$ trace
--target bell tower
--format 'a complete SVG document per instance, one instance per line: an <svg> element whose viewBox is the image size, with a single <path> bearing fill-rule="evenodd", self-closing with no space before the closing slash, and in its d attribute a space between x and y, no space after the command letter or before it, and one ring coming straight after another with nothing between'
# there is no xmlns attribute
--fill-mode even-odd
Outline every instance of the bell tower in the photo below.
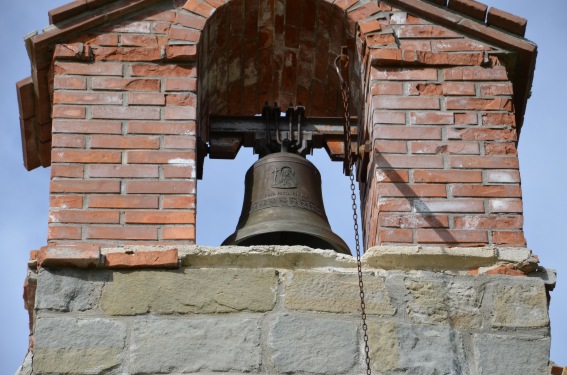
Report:
<svg viewBox="0 0 567 375"><path fill-rule="evenodd" d="M19 374L132 374L227 373L296 374L414 373L475 374L544 373L549 370L549 336L548 298L555 279L526 246L522 228L523 216L517 146L535 68L536 45L523 38L526 20L471 0L430 1L418 0L350 1L299 0L119 0L111 1L77 1L50 11L50 25L43 33L26 37L33 76L18 82L25 168L51 167L49 229L46 247L32 251L25 290L31 330L30 352ZM260 158L248 171L243 209L234 233L219 247L200 247L195 233L198 180L207 174L207 159L233 159L242 147L251 147ZM342 239L332 232L325 215L317 169L304 157L320 147L352 177L360 191L363 260L358 264ZM359 274L363 276L365 301L361 312ZM360 312L368 323L361 327Z"/></svg>

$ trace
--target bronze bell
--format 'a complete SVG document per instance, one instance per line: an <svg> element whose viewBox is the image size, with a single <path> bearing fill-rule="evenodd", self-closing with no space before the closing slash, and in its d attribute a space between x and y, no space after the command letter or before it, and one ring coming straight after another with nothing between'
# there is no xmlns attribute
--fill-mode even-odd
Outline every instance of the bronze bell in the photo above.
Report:
<svg viewBox="0 0 567 375"><path fill-rule="evenodd" d="M238 245L242 246L261 245L305 245L313 248L330 249L346 254L351 254L345 242L332 231L327 219L323 205L320 174L313 164L301 156L287 152L271 153L260 159L247 171L245 179L245 193L242 212L235 232L224 241L221 245Z"/></svg>

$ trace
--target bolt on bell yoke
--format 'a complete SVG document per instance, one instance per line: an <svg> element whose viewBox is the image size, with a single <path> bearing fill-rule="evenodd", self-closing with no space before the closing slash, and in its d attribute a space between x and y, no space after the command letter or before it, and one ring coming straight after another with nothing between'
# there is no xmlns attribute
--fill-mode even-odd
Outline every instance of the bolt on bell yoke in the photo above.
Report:
<svg viewBox="0 0 567 375"><path fill-rule="evenodd" d="M303 156L309 151L301 136L301 122L304 117L304 108L298 106L287 110L286 117L289 121L289 130L285 133L280 131L278 115L272 117L276 125L275 131L277 144L280 145L280 152L267 153L250 167L245 176L245 191L242 212L235 231L221 245L238 245L242 246L261 245L305 245L313 248L330 249L346 254L350 254L350 250L344 241L332 231L324 209L321 187L321 176L316 167ZM266 121L268 139L267 145L271 144L270 121ZM294 122L298 124L294 141Z"/></svg>

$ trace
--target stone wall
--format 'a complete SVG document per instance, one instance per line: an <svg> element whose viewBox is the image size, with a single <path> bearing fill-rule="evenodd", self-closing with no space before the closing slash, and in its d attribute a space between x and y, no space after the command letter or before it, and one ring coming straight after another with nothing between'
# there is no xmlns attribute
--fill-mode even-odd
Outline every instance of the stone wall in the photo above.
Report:
<svg viewBox="0 0 567 375"><path fill-rule="evenodd" d="M183 373L358 374L364 371L364 350L362 338L356 264L352 257L328 251L298 247L208 248L192 246L178 249L179 267L174 269L142 268L155 266L147 255L145 263L123 264L117 268L39 267L39 273L30 272L30 278L37 277L32 353L27 357L34 374L178 374ZM364 280L373 374L542 374L547 371L550 340L546 292L554 281L553 274L538 266L528 249L457 249L409 247L372 248L364 258ZM110 259L118 255L151 254L156 248L129 247L104 250L100 257Z"/></svg>

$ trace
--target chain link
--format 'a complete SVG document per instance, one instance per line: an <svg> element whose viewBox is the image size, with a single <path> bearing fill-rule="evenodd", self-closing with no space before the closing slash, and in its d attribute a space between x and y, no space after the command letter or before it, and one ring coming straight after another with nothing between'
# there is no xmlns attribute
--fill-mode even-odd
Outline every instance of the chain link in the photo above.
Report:
<svg viewBox="0 0 567 375"><path fill-rule="evenodd" d="M354 227L357 266L358 272L359 289L361 312L365 356L366 374L371 375L371 370L367 328L365 306L365 299L361 259L361 252L357 209L357 205L355 189L354 170L354 163L351 148L350 113L349 109L350 95L350 90L347 82L343 79L342 69L347 69L349 60L347 55L343 53L336 58L335 65L341 83L341 87L344 111L345 157L345 162L343 167L344 171L350 177L350 186L352 203ZM339 65L342 61L343 65Z"/></svg>

